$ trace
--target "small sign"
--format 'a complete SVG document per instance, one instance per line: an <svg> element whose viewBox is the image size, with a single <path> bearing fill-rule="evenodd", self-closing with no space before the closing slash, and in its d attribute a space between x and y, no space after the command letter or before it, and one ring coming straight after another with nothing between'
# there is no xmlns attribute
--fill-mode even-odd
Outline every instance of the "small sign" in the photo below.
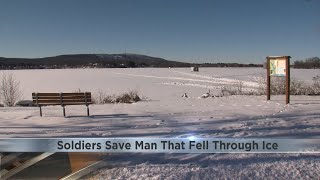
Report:
<svg viewBox="0 0 320 180"><path fill-rule="evenodd" d="M286 97L286 104L289 104L290 100L290 56L269 56L266 58L267 62L267 100L270 100L271 92L271 77L274 76L278 76L285 77L285 81L286 83L285 87Z"/></svg>
<svg viewBox="0 0 320 180"><path fill-rule="evenodd" d="M270 75L273 76L285 76L286 74L286 60L284 59L270 59Z"/></svg>

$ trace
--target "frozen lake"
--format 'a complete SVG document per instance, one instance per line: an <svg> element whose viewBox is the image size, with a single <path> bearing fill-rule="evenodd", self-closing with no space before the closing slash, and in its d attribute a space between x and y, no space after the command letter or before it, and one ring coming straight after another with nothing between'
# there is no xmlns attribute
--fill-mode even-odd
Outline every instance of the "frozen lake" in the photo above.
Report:
<svg viewBox="0 0 320 180"><path fill-rule="evenodd" d="M79 89L95 93L100 90L107 92L109 94L118 94L130 90L136 90L142 95L155 100L180 97L183 93L187 93L192 97L197 97L211 89L211 92L219 92L220 86L236 84L239 80L243 81L245 86L249 88L256 88L257 84L255 79L266 75L266 70L262 68L200 68L200 72L191 72L189 68L127 68L125 69L63 69L41 70L17 70L11 71L20 82L23 91L24 99L31 99L31 92L73 92ZM292 69L291 74L292 78L306 82L312 82L312 77L316 76L320 74L320 69L314 69L310 70L302 69Z"/></svg>
<svg viewBox="0 0 320 180"><path fill-rule="evenodd" d="M292 96L290 105L284 104L284 96L272 96L272 101L266 101L266 96L231 96L202 99L198 97L209 90L218 93L221 86L235 84L241 79L247 88L256 88L255 78L266 75L266 70L261 68L200 68L200 72L190 72L189 68L147 68L143 69L70 69L48 70L20 70L12 71L21 84L25 99L31 99L31 92L65 92L78 90L96 92L100 89L110 94L118 94L131 90L136 90L143 96L148 97L152 101L143 101L131 104L95 104L90 107L91 117L86 116L85 106L66 106L67 118L63 118L61 106L53 106L43 107L43 117L39 117L39 107L0 107L0 138L23 137L185 137L192 136L203 137L240 138L244 137L295 138L309 138L320 137L320 96ZM277 177L281 179L320 179L320 159L319 154L193 154L151 154L114 154L109 156L118 167L107 167L93 173L91 178L102 179L149 179L153 177L157 179L205 179L235 179L243 177L261 177L265 179L272 177ZM313 77L320 74L319 70L298 70L292 69L292 76L298 80L311 81ZM182 93L187 93L190 98L181 97Z"/></svg>

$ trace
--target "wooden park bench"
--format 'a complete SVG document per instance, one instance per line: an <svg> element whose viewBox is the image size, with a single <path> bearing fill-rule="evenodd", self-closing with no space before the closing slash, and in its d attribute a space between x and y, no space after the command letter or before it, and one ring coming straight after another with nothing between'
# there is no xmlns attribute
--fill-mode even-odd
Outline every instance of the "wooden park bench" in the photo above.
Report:
<svg viewBox="0 0 320 180"><path fill-rule="evenodd" d="M41 107L43 106L54 105L61 105L63 108L63 112L64 118L66 115L65 110L65 106L68 105L86 105L87 109L87 116L89 116L89 104L92 104L91 92L80 92L78 93L32 93L32 95L33 103L39 107L40 109L40 116L42 116L42 111Z"/></svg>

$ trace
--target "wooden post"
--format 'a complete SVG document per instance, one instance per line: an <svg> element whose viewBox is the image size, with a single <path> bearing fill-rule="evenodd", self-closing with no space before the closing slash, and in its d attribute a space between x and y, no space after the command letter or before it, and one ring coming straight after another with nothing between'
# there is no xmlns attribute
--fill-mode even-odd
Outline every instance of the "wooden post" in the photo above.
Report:
<svg viewBox="0 0 320 180"><path fill-rule="evenodd" d="M84 93L85 97L85 104L87 108L87 116L90 116L89 110L89 106L87 98L87 92Z"/></svg>
<svg viewBox="0 0 320 180"><path fill-rule="evenodd" d="M60 103L63 108L63 116L66 117L65 108L64 104L63 103L63 97L61 96L63 96L61 92L60 94Z"/></svg>
<svg viewBox="0 0 320 180"><path fill-rule="evenodd" d="M271 92L271 87L270 84L271 86L270 73L270 58L269 57L265 58L267 59L267 100L270 100Z"/></svg>
<svg viewBox="0 0 320 180"><path fill-rule="evenodd" d="M39 106L40 110L40 115L42 118L42 110L41 106Z"/></svg>
<svg viewBox="0 0 320 180"><path fill-rule="evenodd" d="M287 57L286 58L286 73L285 71L286 75L286 104L289 104L290 102L290 56L289 56Z"/></svg>
<svg viewBox="0 0 320 180"><path fill-rule="evenodd" d="M66 117L65 107L66 106L62 105L63 109L63 116Z"/></svg>
<svg viewBox="0 0 320 180"><path fill-rule="evenodd" d="M40 115L42 118L42 109L38 102L38 93L35 93L36 97L36 103L40 110Z"/></svg>

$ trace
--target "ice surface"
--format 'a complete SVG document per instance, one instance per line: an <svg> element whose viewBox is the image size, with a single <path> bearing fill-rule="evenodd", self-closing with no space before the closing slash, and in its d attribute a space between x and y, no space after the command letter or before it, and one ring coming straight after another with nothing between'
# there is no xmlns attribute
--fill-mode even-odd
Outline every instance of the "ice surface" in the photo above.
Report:
<svg viewBox="0 0 320 180"><path fill-rule="evenodd" d="M301 137L307 138L320 136L320 96L291 96L291 105L285 105L284 96L272 96L272 101L266 101L266 96L234 96L210 98L198 98L210 89L213 94L219 92L219 88L223 85L231 85L243 80L245 88L256 88L257 84L253 81L254 77L265 75L265 69L259 68L200 68L200 72L190 72L189 68L147 68L143 69L80 69L46 70L20 70L12 71L21 84L25 99L31 99L31 92L71 92L79 89L95 93L101 89L109 94L118 94L131 90L137 90L141 96L148 97L143 101L132 104L117 104L95 105L90 106L91 117L86 117L85 106L66 106L67 118L62 117L62 107L56 106L43 107L43 117L39 117L39 111L37 107L0 107L0 138L17 137L160 137L180 137L191 134L202 137ZM96 172L93 177L103 179L212 179L220 178L241 179L249 178L254 179L316 179L320 179L320 155L314 154L303 155L291 154L189 154L181 155L171 154L127 155L121 154L118 161L110 164L120 164L119 167L110 167ZM298 70L292 69L292 76L299 80L312 82L312 77L320 74L319 70ZM186 92L189 98L180 97Z"/></svg>

